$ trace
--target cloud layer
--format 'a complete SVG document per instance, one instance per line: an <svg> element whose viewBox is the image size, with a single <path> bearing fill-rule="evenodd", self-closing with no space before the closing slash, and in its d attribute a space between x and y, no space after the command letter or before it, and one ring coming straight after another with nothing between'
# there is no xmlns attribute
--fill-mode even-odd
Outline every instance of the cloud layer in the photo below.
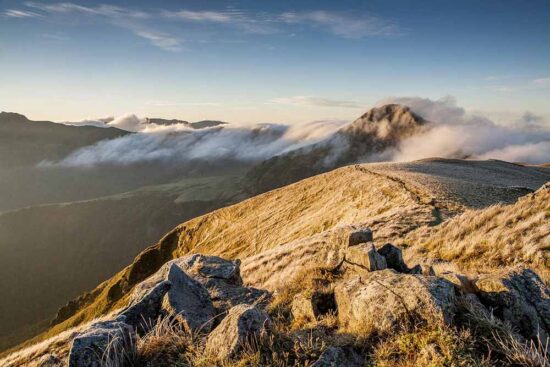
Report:
<svg viewBox="0 0 550 367"><path fill-rule="evenodd" d="M514 162L539 163L550 162L550 126L544 124L541 118L529 113L519 116L514 123L505 125L494 121L485 116L469 113L464 109L458 106L454 98L448 97L437 100L415 97L409 98L391 98L383 100L380 104L391 103L398 103L408 105L413 111L431 122L431 128L425 133L414 136L401 142L398 147L386 151L381 157L386 160L397 161L407 161L432 157L468 158L477 159L499 159Z"/></svg>

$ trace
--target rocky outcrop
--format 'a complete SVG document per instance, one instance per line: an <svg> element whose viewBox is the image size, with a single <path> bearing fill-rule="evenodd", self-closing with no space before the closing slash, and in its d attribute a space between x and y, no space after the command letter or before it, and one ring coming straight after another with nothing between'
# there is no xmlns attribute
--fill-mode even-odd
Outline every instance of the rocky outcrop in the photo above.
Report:
<svg viewBox="0 0 550 367"><path fill-rule="evenodd" d="M388 243L378 249L378 253L384 257L386 261L387 267L395 270L399 272L405 273L409 271L409 270L403 259L402 250L399 248L389 243Z"/></svg>
<svg viewBox="0 0 550 367"><path fill-rule="evenodd" d="M309 292L303 292L296 295L293 300L291 310L294 320L310 321L316 321L320 316L328 314L332 312L336 313L336 305L333 292L329 290L317 290L311 293Z"/></svg>
<svg viewBox="0 0 550 367"><path fill-rule="evenodd" d="M246 305L239 305L232 308L227 315L217 327L212 332L209 336L206 345L206 353L220 360L230 358L236 355L246 343L252 342L254 338L259 337L260 333L269 327L269 316L263 311L254 306Z"/></svg>
<svg viewBox="0 0 550 367"><path fill-rule="evenodd" d="M370 273L367 273L336 286L335 291L335 296L340 323L351 330L368 330L384 333L399 329L402 326L417 321L450 323L453 319L455 308L455 292L452 284L446 280L418 275L401 274L389 269Z"/></svg>
<svg viewBox="0 0 550 367"><path fill-rule="evenodd" d="M172 286L165 296L162 304L162 308L167 314L172 315L190 331L200 330L206 332L210 331L215 315L215 311L211 300L207 291L200 283L189 276L179 267L175 264L171 265L168 275L168 281L171 281Z"/></svg>
<svg viewBox="0 0 550 367"><path fill-rule="evenodd" d="M116 320L96 323L92 325L84 332L79 335L73 340L70 351L67 367L102 367L108 364L119 365L113 362L119 361L123 356L122 352L127 346L132 344L132 342L135 337L134 328L123 321L125 317L121 317Z"/></svg>
<svg viewBox="0 0 550 367"><path fill-rule="evenodd" d="M550 328L550 292L538 275L529 269L518 267L496 274L492 274L481 278L474 283L479 290L479 296L482 302L493 311L497 317L511 324L524 337L534 339L540 337L543 342L548 339Z"/></svg>
<svg viewBox="0 0 550 367"><path fill-rule="evenodd" d="M168 280L163 280L151 288L145 287L144 286L136 288L133 293L131 304L119 313L120 316L124 317L126 323L134 327L142 329L159 317L161 309L161 303L165 295L169 290L173 284Z"/></svg>
<svg viewBox="0 0 550 367"><path fill-rule="evenodd" d="M349 247L346 251L345 256L344 264L346 268L359 273L365 271L369 272L386 269L387 265L385 257L378 253L373 243L364 243Z"/></svg>
<svg viewBox="0 0 550 367"><path fill-rule="evenodd" d="M361 228L350 233L349 237L348 246L355 246L363 243L372 242L373 240L373 234L371 230L367 228Z"/></svg>

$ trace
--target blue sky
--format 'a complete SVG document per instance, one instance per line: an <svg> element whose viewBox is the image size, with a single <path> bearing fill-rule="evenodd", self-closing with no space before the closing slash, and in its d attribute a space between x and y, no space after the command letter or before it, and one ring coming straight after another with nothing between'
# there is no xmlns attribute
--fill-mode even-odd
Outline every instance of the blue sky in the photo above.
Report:
<svg viewBox="0 0 550 367"><path fill-rule="evenodd" d="M132 113L142 116L168 117L192 120L215 119L243 122L296 122L320 119L353 119L378 101L391 96L417 96L434 99L454 95L460 105L470 110L499 114L531 112L536 115L550 116L550 2L546 1L281 1L77 1L69 2L0 0L0 110L17 111L36 119L77 120Z"/></svg>

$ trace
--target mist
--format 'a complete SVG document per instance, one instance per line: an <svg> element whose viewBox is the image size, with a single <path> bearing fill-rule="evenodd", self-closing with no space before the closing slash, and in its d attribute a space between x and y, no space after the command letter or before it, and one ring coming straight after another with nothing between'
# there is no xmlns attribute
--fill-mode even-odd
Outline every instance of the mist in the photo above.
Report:
<svg viewBox="0 0 550 367"><path fill-rule="evenodd" d="M59 162L43 162L42 165L71 167L82 166L92 166L104 164L119 165L127 165L144 162L163 162L172 163L199 159L206 160L228 159L249 162L259 161L324 140L346 123L342 121L316 121L302 124L288 125L270 123L250 125L231 124L201 129L194 129L185 124L162 125L147 123L145 119L130 114L109 121L108 126L124 129L135 133L118 138L99 142L94 145L77 150Z"/></svg>
<svg viewBox="0 0 550 367"><path fill-rule="evenodd" d="M417 114L423 117L430 122L427 130L423 133L415 135L400 142L398 146L390 149L378 156L378 160L401 161L408 161L433 157L483 159L498 159L513 162L520 162L538 164L550 161L550 128L542 118L527 112L513 119L509 114L504 121L499 120L495 121L489 117L478 113L470 113L458 106L454 97L446 97L438 100L416 97L383 99L379 104L396 103L407 105Z"/></svg>

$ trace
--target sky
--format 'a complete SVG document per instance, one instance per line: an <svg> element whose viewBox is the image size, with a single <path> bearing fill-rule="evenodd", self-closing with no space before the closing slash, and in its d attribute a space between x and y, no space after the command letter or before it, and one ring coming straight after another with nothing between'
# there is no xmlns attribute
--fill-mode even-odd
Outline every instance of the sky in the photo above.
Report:
<svg viewBox="0 0 550 367"><path fill-rule="evenodd" d="M480 0L395 1L391 0L355 1L286 1L282 0L196 1L118 1L114 0L61 2L0 0L0 110L18 112L38 120L75 121L134 113L140 116L184 119L190 121L213 119L242 123L263 122L292 123L325 119L352 120L383 99L400 97L440 99L452 98L469 111L479 111L495 117L530 113L550 120L550 1Z"/></svg>

